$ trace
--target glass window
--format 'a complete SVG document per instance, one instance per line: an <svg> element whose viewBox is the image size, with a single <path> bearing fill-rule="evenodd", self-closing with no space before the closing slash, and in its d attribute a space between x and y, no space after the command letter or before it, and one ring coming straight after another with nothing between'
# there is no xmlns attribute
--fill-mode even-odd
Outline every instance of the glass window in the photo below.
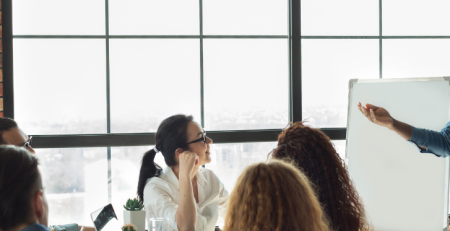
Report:
<svg viewBox="0 0 450 231"><path fill-rule="evenodd" d="M356 79L379 78L379 49L378 40L366 39L362 40L352 39L341 39L337 40L325 39L302 39L302 108L303 120L309 121L311 126L316 127L346 127L347 121L348 99L348 83L350 79Z"/></svg>
<svg viewBox="0 0 450 231"><path fill-rule="evenodd" d="M200 72L199 39L112 39L110 43L111 87L111 131L115 133L128 132L155 132L161 121L169 116L180 113L193 115L195 121L201 121L200 112Z"/></svg>
<svg viewBox="0 0 450 231"><path fill-rule="evenodd" d="M383 35L411 35L416 36L425 35L429 36L440 35L450 35L450 28L449 24L450 18L448 11L450 7L450 1L446 0L391 0L382 2L383 24Z"/></svg>
<svg viewBox="0 0 450 231"><path fill-rule="evenodd" d="M72 1L50 0L13 0L13 31L15 35L101 35L105 35L105 0L82 0Z"/></svg>
<svg viewBox="0 0 450 231"><path fill-rule="evenodd" d="M336 150L340 157L345 161L346 157L346 140L332 140L332 144L333 143Z"/></svg>
<svg viewBox="0 0 450 231"><path fill-rule="evenodd" d="M450 58L448 54L450 53L450 39L385 39L383 42L383 78L394 78L417 77L435 77L450 76Z"/></svg>
<svg viewBox="0 0 450 231"><path fill-rule="evenodd" d="M272 0L203 0L203 26L205 35L288 35L288 1Z"/></svg>
<svg viewBox="0 0 450 231"><path fill-rule="evenodd" d="M40 163L39 168L41 172L46 195L49 206L49 224L53 225L62 224L76 223L80 225L92 226L93 225L89 215L96 210L108 204L108 177L107 148L63 148L59 149L35 149Z"/></svg>
<svg viewBox="0 0 450 231"><path fill-rule="evenodd" d="M251 129L282 128L288 124L288 52L288 44L286 39L204 39L204 48L205 128L209 130L228 130Z"/></svg>
<svg viewBox="0 0 450 231"><path fill-rule="evenodd" d="M142 157L144 153L155 146L132 146L130 147L111 147L111 172L112 204L115 209L119 222L123 223L123 206L130 197L132 199L137 197L137 188ZM166 166L163 155L160 152L155 157L155 161L160 167L165 168Z"/></svg>
<svg viewBox="0 0 450 231"><path fill-rule="evenodd" d="M168 1L152 0L109 0L109 8L110 34L113 35L199 35L199 0L172 0Z"/></svg>
<svg viewBox="0 0 450 231"><path fill-rule="evenodd" d="M26 128L28 134L69 134L106 133L106 66L105 41L101 39L14 39L14 101L15 119L19 122L21 127Z"/></svg>
<svg viewBox="0 0 450 231"><path fill-rule="evenodd" d="M229 194L232 192L238 178L242 172L248 165L260 162L265 162L267 159L268 153L272 151L276 146L278 142L260 142L258 143L240 143L218 144L213 144L210 146L211 156L211 163L205 165L206 168L213 171L224 185ZM222 227L224 223L223 219L219 218L216 225Z"/></svg>
<svg viewBox="0 0 450 231"><path fill-rule="evenodd" d="M363 1L355 0L342 0L338 1L332 0L301 0L301 29L302 35L341 35L348 36L352 35L356 36L371 35L379 35L379 0L367 0Z"/></svg>
<svg viewBox="0 0 450 231"><path fill-rule="evenodd" d="M212 170L224 184L229 193L231 193L238 178L244 169L249 165L254 163L263 162L267 160L268 153L272 151L276 146L278 142L261 142L259 143L241 143L219 144L214 144L210 146L211 154L211 163L205 165L205 167Z"/></svg>

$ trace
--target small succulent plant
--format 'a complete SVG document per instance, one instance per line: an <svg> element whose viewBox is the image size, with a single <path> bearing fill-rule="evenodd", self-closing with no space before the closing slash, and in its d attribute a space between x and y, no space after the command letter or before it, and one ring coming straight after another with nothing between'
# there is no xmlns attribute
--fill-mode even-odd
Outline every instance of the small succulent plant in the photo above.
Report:
<svg viewBox="0 0 450 231"><path fill-rule="evenodd" d="M137 229L135 225L131 224L124 224L126 225L122 226L122 231L137 231Z"/></svg>
<svg viewBox="0 0 450 231"><path fill-rule="evenodd" d="M144 206L143 205L142 201L136 198L132 199L128 199L125 205L123 206L126 210L131 211L137 211L142 210Z"/></svg>

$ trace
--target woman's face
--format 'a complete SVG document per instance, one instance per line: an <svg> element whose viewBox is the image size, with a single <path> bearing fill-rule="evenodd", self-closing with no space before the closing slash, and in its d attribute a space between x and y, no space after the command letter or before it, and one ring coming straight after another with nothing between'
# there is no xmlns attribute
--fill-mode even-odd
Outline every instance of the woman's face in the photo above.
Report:
<svg viewBox="0 0 450 231"><path fill-rule="evenodd" d="M203 165L211 162L210 151L210 146L213 142L211 138L206 137L206 143L203 142L203 140L199 140L198 142L192 143L188 146L189 150L197 154L199 158L198 166L199 165ZM188 143L202 138L204 136L204 132L200 125L198 123L194 122L190 122L187 128L187 133Z"/></svg>

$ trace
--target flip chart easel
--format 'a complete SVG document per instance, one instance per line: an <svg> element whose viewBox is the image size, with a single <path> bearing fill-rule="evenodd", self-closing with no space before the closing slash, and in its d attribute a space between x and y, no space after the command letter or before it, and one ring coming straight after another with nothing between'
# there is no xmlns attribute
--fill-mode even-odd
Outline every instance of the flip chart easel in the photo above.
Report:
<svg viewBox="0 0 450 231"><path fill-rule="evenodd" d="M394 132L373 123L363 116L357 106L359 101L364 105L368 103L385 108L396 119L417 127L440 131L449 120L450 86L450 79L442 77L431 78L389 79L363 80L355 79L349 81L349 98L346 151L346 157L349 173L359 194L363 201L368 219L377 231L420 231L447 230L449 162L449 158L443 158L430 154L423 154L418 151L417 147L406 141Z"/></svg>

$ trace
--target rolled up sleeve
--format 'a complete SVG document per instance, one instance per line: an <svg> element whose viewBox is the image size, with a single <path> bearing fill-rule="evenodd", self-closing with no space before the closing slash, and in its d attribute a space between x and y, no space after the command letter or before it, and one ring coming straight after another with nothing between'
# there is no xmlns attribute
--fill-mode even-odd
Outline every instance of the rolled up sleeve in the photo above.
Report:
<svg viewBox="0 0 450 231"><path fill-rule="evenodd" d="M449 137L450 133L450 122L439 132L426 129L418 128L412 126L412 133L411 137L409 141L418 146L422 146L426 148L426 150L419 149L421 153L431 153L439 157L445 157L450 156L450 141Z"/></svg>

